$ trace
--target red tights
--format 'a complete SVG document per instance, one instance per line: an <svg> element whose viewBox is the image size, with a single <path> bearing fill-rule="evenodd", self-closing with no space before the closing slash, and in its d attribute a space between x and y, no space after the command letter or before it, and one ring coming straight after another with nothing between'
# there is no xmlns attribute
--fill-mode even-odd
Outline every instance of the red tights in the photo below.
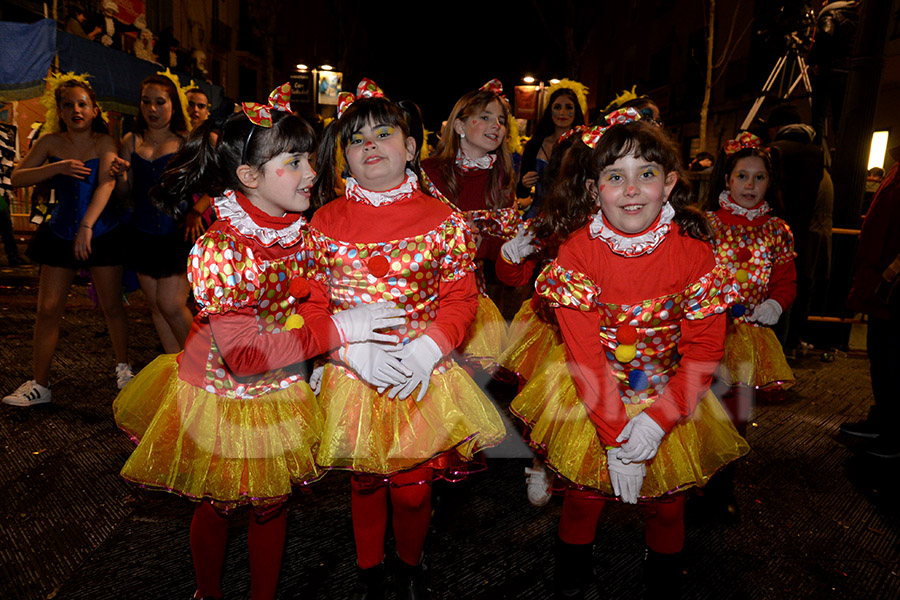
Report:
<svg viewBox="0 0 900 600"><path fill-rule="evenodd" d="M658 499L644 505L645 517L645 540L647 547L656 552L664 554L672 554L682 550L685 536L683 515L684 507L684 494L679 494L663 499ZM559 539L568 544L581 545L593 543L595 537L598 521L606 500L593 493L571 489L566 492L558 531Z"/></svg>
<svg viewBox="0 0 900 600"><path fill-rule="evenodd" d="M385 559L384 547L389 500L393 510L392 526L398 555L406 564L417 565L420 561L431 517L431 483L434 469L427 467L423 467L392 476L387 484L373 489L363 485L355 476L351 481L351 506L358 565L364 569L375 567Z"/></svg>
<svg viewBox="0 0 900 600"><path fill-rule="evenodd" d="M269 600L275 597L284 547L286 529L287 513L282 507L261 515L251 515L248 538L251 584L251 599L256 600ZM222 597L221 580L227 541L228 517L221 515L209 502L203 501L196 507L192 521L190 533L192 554L199 597L210 596L217 598Z"/></svg>

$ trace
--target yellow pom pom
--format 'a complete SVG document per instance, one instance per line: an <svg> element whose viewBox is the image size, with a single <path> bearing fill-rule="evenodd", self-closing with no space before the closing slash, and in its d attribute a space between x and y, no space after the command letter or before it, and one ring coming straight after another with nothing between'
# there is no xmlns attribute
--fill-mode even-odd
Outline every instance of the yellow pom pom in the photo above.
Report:
<svg viewBox="0 0 900 600"><path fill-rule="evenodd" d="M738 269L735 273L735 279L740 283L745 283L748 279L748 274L746 270L742 269Z"/></svg>
<svg viewBox="0 0 900 600"><path fill-rule="evenodd" d="M615 351L615 356L616 360L622 363L627 363L632 361L636 356L637 351L635 345L619 345Z"/></svg>
<svg viewBox="0 0 900 600"><path fill-rule="evenodd" d="M291 314L287 319L284 326L283 330L288 330L299 329L304 326L305 322L302 316L298 314Z"/></svg>

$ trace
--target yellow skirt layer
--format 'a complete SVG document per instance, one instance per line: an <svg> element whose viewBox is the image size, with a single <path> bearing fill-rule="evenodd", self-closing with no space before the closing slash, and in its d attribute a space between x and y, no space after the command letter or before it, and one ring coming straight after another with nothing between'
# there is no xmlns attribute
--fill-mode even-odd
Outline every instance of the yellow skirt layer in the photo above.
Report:
<svg viewBox="0 0 900 600"><path fill-rule="evenodd" d="M390 399L387 392L379 394L376 389L362 381L349 377L342 365L329 364L325 368L319 400L326 417L317 457L319 466L387 476L417 467L444 453L454 452L460 461L470 461L476 452L500 443L505 435L505 427L496 408L463 369L455 364L443 373L435 371L432 375L426 395L420 402L416 402L418 390L404 400Z"/></svg>
<svg viewBox="0 0 900 600"><path fill-rule="evenodd" d="M517 375L518 379L523 382L529 380L550 354L553 348L562 343L558 329L539 318L532 308L530 298L521 306L510 326L508 336L508 346L499 359L500 366Z"/></svg>
<svg viewBox="0 0 900 600"><path fill-rule="evenodd" d="M479 302L475 318L469 328L463 341L457 349L460 356L460 360L486 370L493 369L507 342L507 325L500 311L489 297L479 294Z"/></svg>
<svg viewBox="0 0 900 600"><path fill-rule="evenodd" d="M782 347L772 329L768 327L761 327L741 322L732 322L728 327L723 358L720 367L720 377L731 385L741 384L758 389L787 389L794 385L795 379L792 371L784 355Z"/></svg>
<svg viewBox="0 0 900 600"><path fill-rule="evenodd" d="M322 476L315 463L322 417L313 393L305 381L254 399L232 399L216 395L182 381L177 374L176 355L162 355L144 368L118 395L113 406L118 426L140 442L120 473L123 478L146 487L169 491L194 499L207 498L227 507L249 504L263 506L284 500L291 492L292 485L306 484ZM159 407L148 423L148 414L154 405Z"/></svg>
<svg viewBox="0 0 900 600"><path fill-rule="evenodd" d="M614 496L609 477L605 449L578 395L566 363L564 346L555 349L539 373L535 375L511 404L511 409L528 427L529 443L545 456L547 466L576 486L595 490L610 496ZM663 440L656 457L647 464L647 472L641 491L641 498L648 499L696 486L703 487L717 470L750 451L748 444L738 433L712 393L706 392L692 416L674 427ZM624 405L628 416L632 418L650 405Z"/></svg>

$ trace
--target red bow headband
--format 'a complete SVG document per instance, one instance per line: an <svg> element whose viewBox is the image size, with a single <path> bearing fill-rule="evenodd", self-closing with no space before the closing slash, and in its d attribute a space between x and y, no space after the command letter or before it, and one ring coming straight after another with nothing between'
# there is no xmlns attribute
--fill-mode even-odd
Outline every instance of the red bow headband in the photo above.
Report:
<svg viewBox="0 0 900 600"><path fill-rule="evenodd" d="M337 113L339 119L349 106L356 100L364 97L368 98L385 97L385 95L379 86L373 81L367 78L363 78L358 85L355 97L351 92L341 92L338 96L338 104Z"/></svg>
<svg viewBox="0 0 900 600"><path fill-rule="evenodd" d="M612 112L604 117L608 125L603 127L597 126L585 129L582 133L582 141L591 148L594 148L600 139L608 129L615 126L637 121L642 119L641 113L632 107L626 107Z"/></svg>
<svg viewBox="0 0 900 600"><path fill-rule="evenodd" d="M762 141L758 136L746 131L740 134L736 139L727 141L724 146L724 151L727 156L746 148L754 148L762 146Z"/></svg>
<svg viewBox="0 0 900 600"><path fill-rule="evenodd" d="M574 135L581 135L590 128L584 125L579 125L574 128L567 131L562 134L558 139L556 143L559 145Z"/></svg>
<svg viewBox="0 0 900 600"><path fill-rule="evenodd" d="M243 112L254 125L267 128L273 125L271 110L287 112L291 111L289 102L291 94L291 87L290 83L285 83L272 91L268 98L268 104L265 105L253 102L244 102L241 104Z"/></svg>

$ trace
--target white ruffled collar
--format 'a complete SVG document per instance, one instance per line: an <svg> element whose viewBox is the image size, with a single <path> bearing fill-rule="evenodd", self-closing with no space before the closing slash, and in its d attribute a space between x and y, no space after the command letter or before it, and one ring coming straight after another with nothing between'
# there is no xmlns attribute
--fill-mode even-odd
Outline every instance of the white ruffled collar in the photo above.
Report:
<svg viewBox="0 0 900 600"><path fill-rule="evenodd" d="M345 194L348 199L378 207L384 205L390 204L410 197L418 188L418 179L415 173L411 169L406 169L406 179L398 186L386 191L374 191L362 188L356 179L351 176L346 179Z"/></svg>
<svg viewBox="0 0 900 600"><path fill-rule="evenodd" d="M771 208L765 200L752 209L744 208L733 201L728 190L723 190L720 194L719 199L719 203L722 208L734 215L744 217L751 221L763 216L769 212Z"/></svg>
<svg viewBox="0 0 900 600"><path fill-rule="evenodd" d="M591 238L600 239L606 243L614 253L628 257L638 256L652 252L663 240L670 229L675 212L670 203L666 202L661 209L659 218L655 225L643 233L634 236L630 236L617 232L605 222L601 210L595 214L589 228Z"/></svg>
<svg viewBox="0 0 900 600"><path fill-rule="evenodd" d="M478 159L473 159L469 157L460 149L457 154L456 159L456 166L464 171L481 170L486 170L492 168L497 158L496 154L488 154Z"/></svg>
<svg viewBox="0 0 900 600"><path fill-rule="evenodd" d="M285 248L298 241L306 224L305 218L301 215L283 228L277 229L258 224L244 209L240 204L235 191L230 189L225 191L223 196L212 198L212 204L219 218L225 220L237 231L241 234L256 241L266 248L277 243Z"/></svg>

